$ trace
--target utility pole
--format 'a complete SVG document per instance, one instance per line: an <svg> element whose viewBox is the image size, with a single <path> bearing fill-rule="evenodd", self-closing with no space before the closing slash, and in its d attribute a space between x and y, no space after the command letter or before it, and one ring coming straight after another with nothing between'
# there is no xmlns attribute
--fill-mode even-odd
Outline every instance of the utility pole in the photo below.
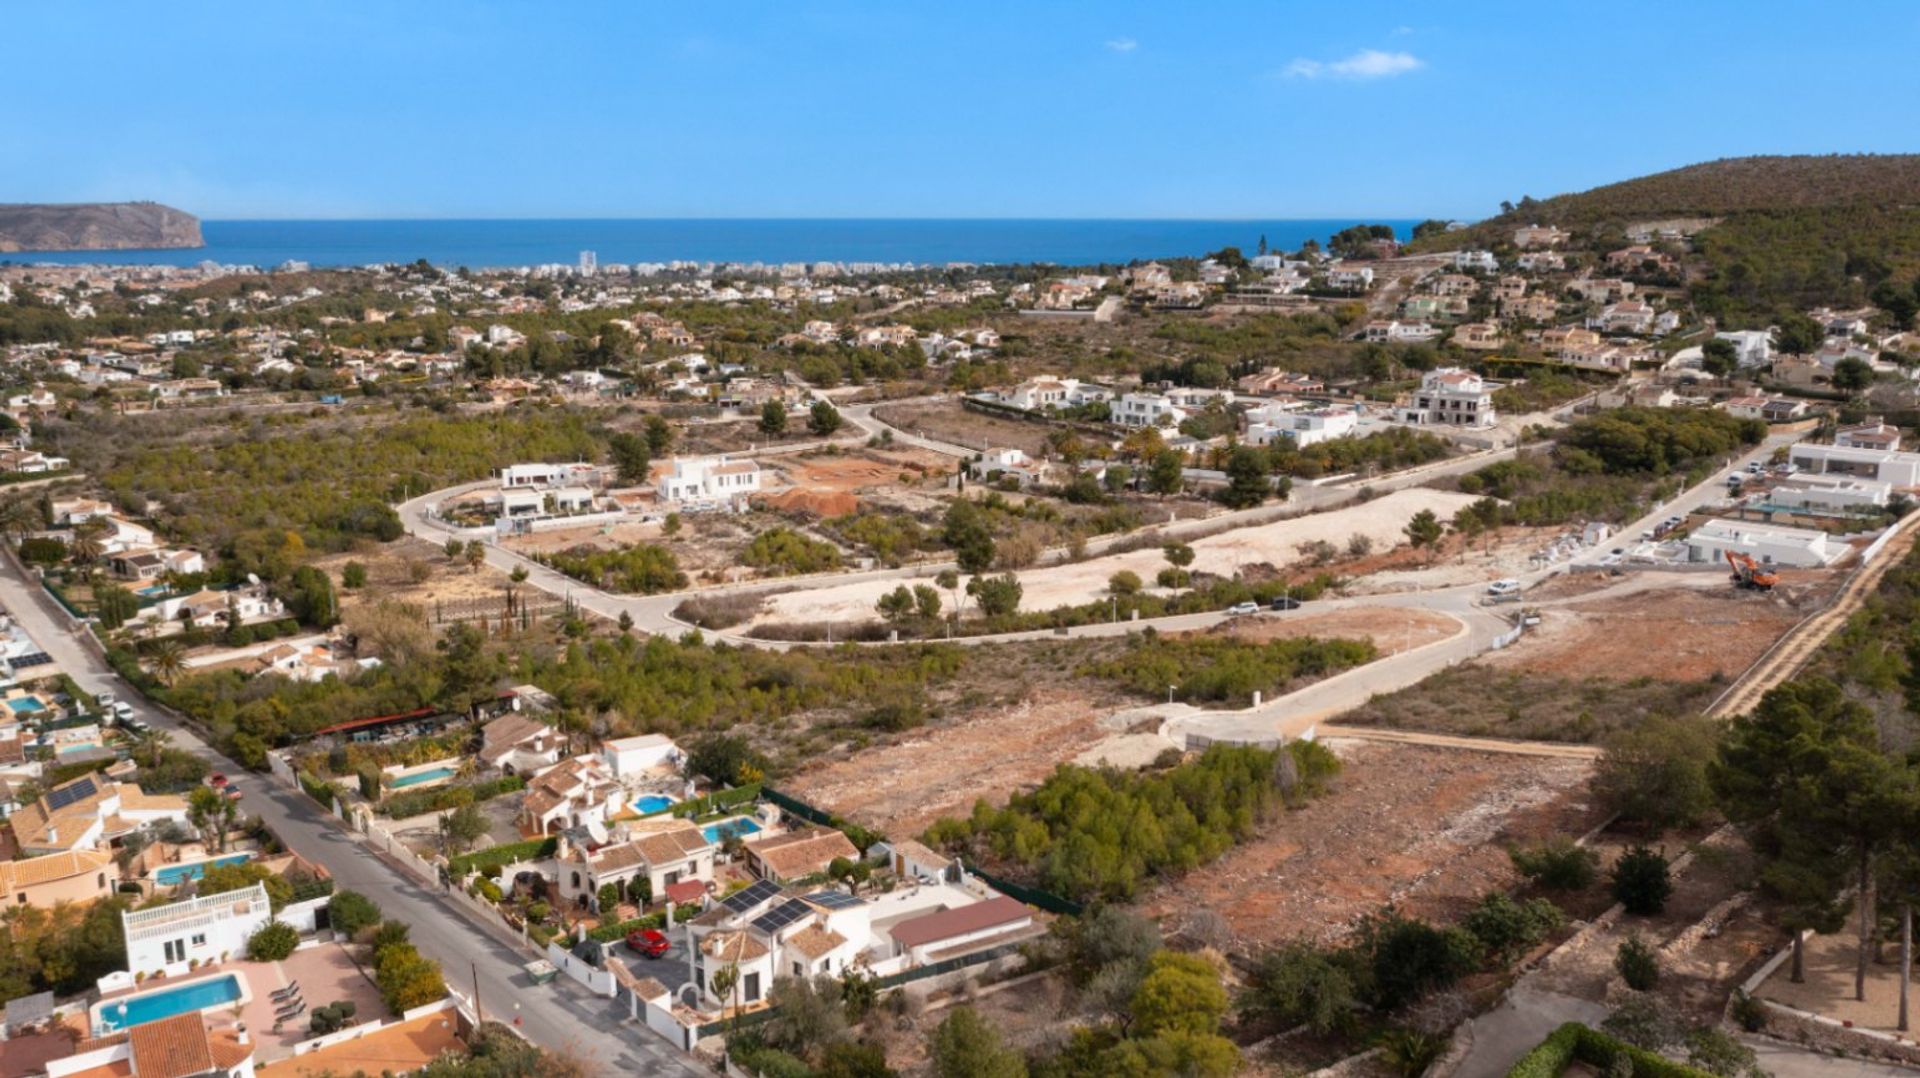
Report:
<svg viewBox="0 0 1920 1078"><path fill-rule="evenodd" d="M480 991L480 983L477 971L477 961L469 961L472 972L474 991L473 999L474 1003L476 1026L484 1025L484 1012L482 1007Z"/></svg>

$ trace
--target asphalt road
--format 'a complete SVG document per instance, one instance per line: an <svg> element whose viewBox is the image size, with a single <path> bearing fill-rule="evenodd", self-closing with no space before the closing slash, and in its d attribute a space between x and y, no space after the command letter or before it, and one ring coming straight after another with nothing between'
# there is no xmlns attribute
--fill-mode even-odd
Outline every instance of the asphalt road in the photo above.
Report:
<svg viewBox="0 0 1920 1078"><path fill-rule="evenodd" d="M369 847L323 816L311 800L227 759L167 713L149 703L119 677L82 640L66 615L37 584L24 578L13 563L0 558L0 602L85 692L111 691L131 705L139 719L172 735L175 745L205 759L241 790L243 811L261 817L295 854L326 867L340 888L358 891L377 901L387 916L410 924L411 938L423 953L441 962L450 986L465 996L473 996L477 977L481 1007L489 1019L511 1020L517 1012L523 1032L542 1047L569 1051L604 1073L689 1076L707 1074L654 1034L623 1020L626 1014L610 1000L595 997L564 976L547 986L533 986L520 967L528 959L491 936L440 895L379 858Z"/></svg>

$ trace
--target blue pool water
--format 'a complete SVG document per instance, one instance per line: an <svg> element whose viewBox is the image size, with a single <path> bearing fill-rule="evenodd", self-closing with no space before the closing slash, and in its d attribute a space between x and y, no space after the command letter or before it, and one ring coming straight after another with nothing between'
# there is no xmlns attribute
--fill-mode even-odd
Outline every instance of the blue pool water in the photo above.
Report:
<svg viewBox="0 0 1920 1078"><path fill-rule="evenodd" d="M662 795L650 794L639 798L632 803L633 810L643 816L664 811L674 805L674 799Z"/></svg>
<svg viewBox="0 0 1920 1078"><path fill-rule="evenodd" d="M159 885L174 886L191 879L196 880L202 878L206 865L232 865L246 862L252 858L250 854L242 853L195 863L165 866L155 871L154 878Z"/></svg>
<svg viewBox="0 0 1920 1078"><path fill-rule="evenodd" d="M158 597L168 595L171 590L166 584L152 584L136 590L136 594L151 597Z"/></svg>
<svg viewBox="0 0 1920 1078"><path fill-rule="evenodd" d="M390 784L391 788L398 789L422 783L452 777L456 772L455 768L448 767L438 767L427 770L413 773L394 779Z"/></svg>
<svg viewBox="0 0 1920 1078"><path fill-rule="evenodd" d="M16 713L28 714L46 710L45 705L35 698L21 698L8 701L8 707Z"/></svg>
<svg viewBox="0 0 1920 1078"><path fill-rule="evenodd" d="M98 1011L100 1021L108 1030L117 1031L185 1013L229 1004L241 998L242 993L238 975L228 974L219 978L129 997L123 1000L101 1004Z"/></svg>
<svg viewBox="0 0 1920 1078"><path fill-rule="evenodd" d="M708 841L716 844L721 843L729 833L744 837L760 831L761 827L756 821L748 817L736 817L708 825L700 829Z"/></svg>
<svg viewBox="0 0 1920 1078"><path fill-rule="evenodd" d="M85 751L99 747L91 744L73 744L60 747L56 751L56 755L63 755L71 753Z"/></svg>

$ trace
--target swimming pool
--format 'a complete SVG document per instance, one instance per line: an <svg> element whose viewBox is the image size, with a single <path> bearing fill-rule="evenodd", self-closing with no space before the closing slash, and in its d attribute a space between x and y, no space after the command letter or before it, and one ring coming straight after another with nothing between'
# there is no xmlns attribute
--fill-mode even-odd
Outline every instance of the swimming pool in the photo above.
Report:
<svg viewBox="0 0 1920 1078"><path fill-rule="evenodd" d="M166 584L153 584L137 589L135 594L151 597L157 597L164 596L170 593L171 589Z"/></svg>
<svg viewBox="0 0 1920 1078"><path fill-rule="evenodd" d="M238 975L230 973L219 977L101 1003L95 1006L95 1024L109 1033L186 1013L231 1004L244 998L244 992Z"/></svg>
<svg viewBox="0 0 1920 1078"><path fill-rule="evenodd" d="M709 842L719 844L730 834L744 837L760 831L761 827L754 819L742 816L716 822L701 828L702 832Z"/></svg>
<svg viewBox="0 0 1920 1078"><path fill-rule="evenodd" d="M391 788L398 789L426 782L449 778L456 774L456 768L442 766L401 776L391 780L389 784Z"/></svg>
<svg viewBox="0 0 1920 1078"><path fill-rule="evenodd" d="M643 816L653 814L667 810L675 803L674 799L667 796L655 794L649 794L641 797L632 802L632 807L635 812Z"/></svg>
<svg viewBox="0 0 1920 1078"><path fill-rule="evenodd" d="M251 859L251 854L243 853L187 864L166 865L156 870L153 875L155 882L164 886L175 886L187 880L197 880L203 877L205 868L210 865L220 866L244 863Z"/></svg>
<svg viewBox="0 0 1920 1078"><path fill-rule="evenodd" d="M46 706L36 698L26 697L7 701L8 707L17 714L28 714L46 710Z"/></svg>

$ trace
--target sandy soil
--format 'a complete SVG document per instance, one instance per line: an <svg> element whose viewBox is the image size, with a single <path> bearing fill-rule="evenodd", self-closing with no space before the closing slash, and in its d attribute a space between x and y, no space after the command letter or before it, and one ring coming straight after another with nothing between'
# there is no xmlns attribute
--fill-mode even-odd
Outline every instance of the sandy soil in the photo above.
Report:
<svg viewBox="0 0 1920 1078"><path fill-rule="evenodd" d="M1813 610L1817 597L1830 583L1831 575L1764 595L1732 589L1720 573L1678 574L1648 573L1635 582L1640 588L1610 588L1589 598L1541 609L1542 623L1516 646L1483 659L1492 668L1573 677L1599 675L1622 680L1646 677L1672 681L1700 681L1718 674L1736 678L1789 629Z"/></svg>
<svg viewBox="0 0 1920 1078"><path fill-rule="evenodd" d="M1367 535L1377 550L1404 543L1405 524L1422 509L1431 509L1444 519L1475 499L1456 493L1417 488L1397 492L1361 505L1227 532L1193 541L1195 571L1229 577L1257 564L1282 568L1300 560L1299 546L1321 540L1343 548L1353 534ZM1112 574L1129 569L1150 581L1167 562L1157 547L1090 559L1082 562L1019 572L1023 610L1043 610L1093 601L1104 594ZM874 603L898 582L885 579L773 596L755 623L857 622L875 620Z"/></svg>
<svg viewBox="0 0 1920 1078"><path fill-rule="evenodd" d="M1461 622L1452 616L1420 609L1362 607L1321 612L1236 619L1217 631L1249 642L1262 642L1301 636L1334 637L1371 640L1383 658L1451 637L1461 629Z"/></svg>
<svg viewBox="0 0 1920 1078"><path fill-rule="evenodd" d="M1117 704L1117 698L1091 700L1085 691L1044 690L1019 705L987 707L949 724L903 741L805 771L783 785L800 798L896 836L915 836L942 815L966 815L977 798L1003 804L1012 792L1038 784L1055 768L1107 736L1095 716Z"/></svg>
<svg viewBox="0 0 1920 1078"><path fill-rule="evenodd" d="M1340 566L1340 573L1353 581L1348 590L1355 594L1382 594L1428 590L1514 577L1533 568L1528 559L1564 529L1554 528L1510 528L1469 542L1458 536L1449 536L1432 562L1406 548L1389 553L1378 566Z"/></svg>
<svg viewBox="0 0 1920 1078"><path fill-rule="evenodd" d="M450 562L442 548L410 536L388 544L346 554L332 555L316 560L315 565L330 575L338 589L343 566L350 561L359 561L368 571L368 585L358 591L339 589L342 608L347 610L360 603L392 600L429 607L435 601L482 597L499 598L506 583L505 575L487 565L474 572L463 561ZM428 565L432 573L425 582L414 583L408 567L413 561Z"/></svg>
<svg viewBox="0 0 1920 1078"><path fill-rule="evenodd" d="M768 458L764 464L781 472L785 481L793 486L859 493L904 486L917 487L929 477L945 478L953 472L953 459L928 451L901 449L897 450L864 450L834 454L823 453L798 456ZM910 482L902 483L902 475L913 477Z"/></svg>
<svg viewBox="0 0 1920 1078"><path fill-rule="evenodd" d="M883 406L875 410L876 417L893 426L918 436L975 448L1019 448L1033 456L1042 455L1050 429L1046 424L1004 419L968 411L956 400L917 404Z"/></svg>
<svg viewBox="0 0 1920 1078"><path fill-rule="evenodd" d="M1328 740L1346 765L1334 793L1270 823L1261 837L1212 864L1154 891L1143 904L1150 913L1172 917L1208 908L1227 920L1236 950L1293 939L1333 942L1343 937L1357 917L1392 902L1411 915L1451 921L1488 890L1517 882L1505 847L1560 834L1580 835L1597 822L1598 811L1587 802L1586 783L1591 765L1585 761L1508 756L1404 745Z"/></svg>

